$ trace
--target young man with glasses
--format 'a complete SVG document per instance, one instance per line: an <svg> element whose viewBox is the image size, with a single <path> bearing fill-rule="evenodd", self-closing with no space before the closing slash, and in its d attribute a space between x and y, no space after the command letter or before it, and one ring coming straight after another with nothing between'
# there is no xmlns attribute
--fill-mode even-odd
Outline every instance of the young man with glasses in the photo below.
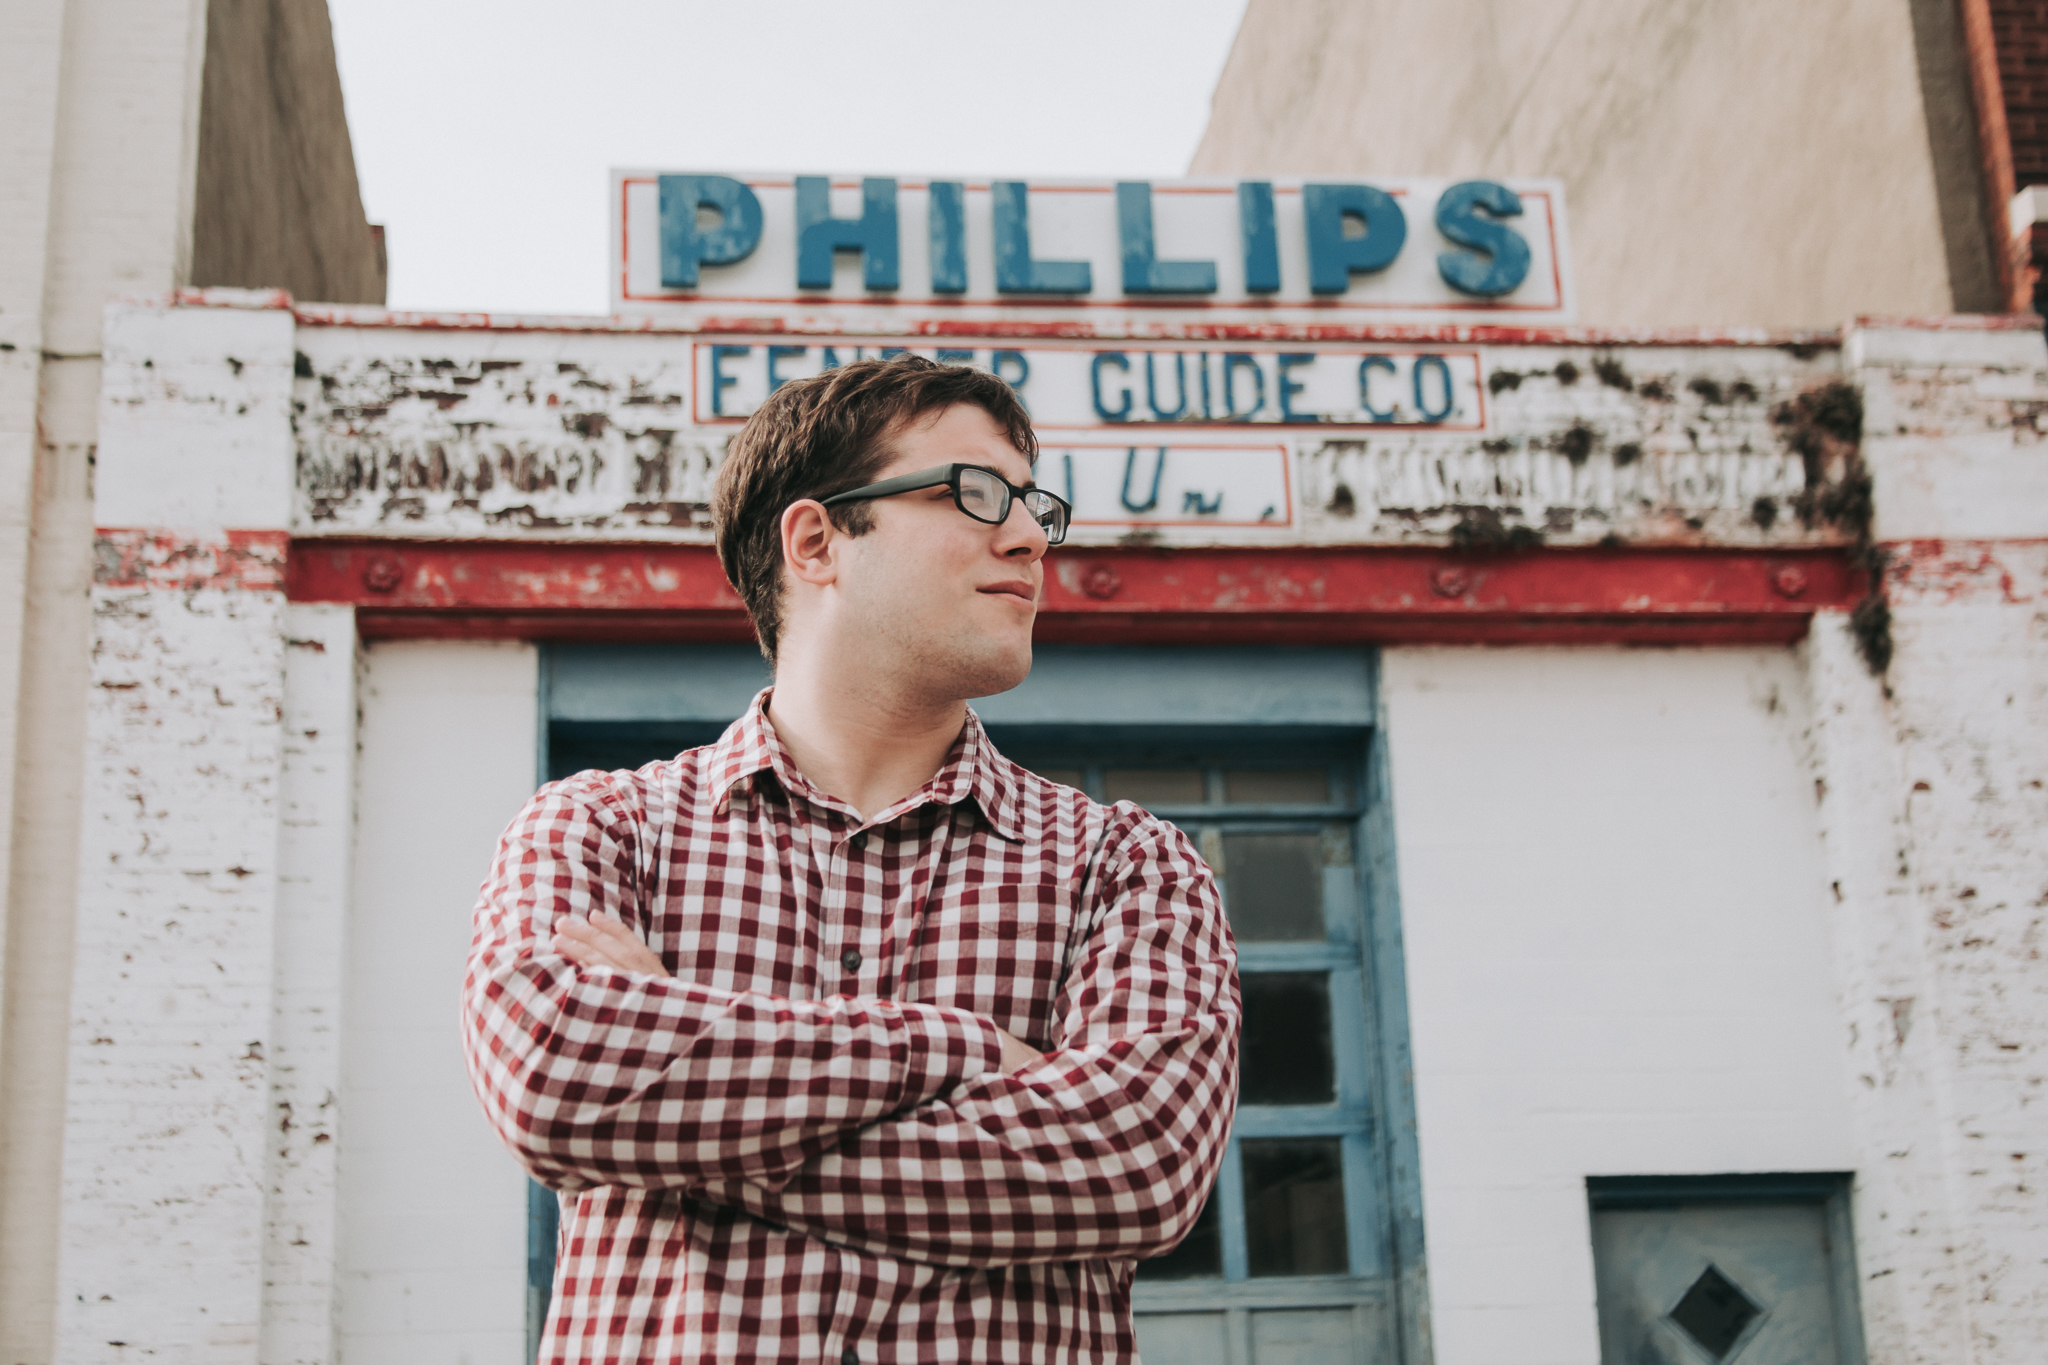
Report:
<svg viewBox="0 0 2048 1365"><path fill-rule="evenodd" d="M1215 1176L1235 1100L1238 1007L1234 952L1212 876L1181 832L1126 802L1107 808L1004 760L965 703L1024 681L1046 550L1064 537L1071 509L1030 482L1036 442L1019 399L988 373L905 357L859 362L780 387L733 440L714 495L717 547L774 669L774 682L716 744L634 772L585 773L542 789L508 828L479 904L463 1009L469 1069L488 1116L525 1166L566 1198L543 1362L1135 1360L1129 1296L1136 1262L1171 1248L1195 1221Z"/></svg>

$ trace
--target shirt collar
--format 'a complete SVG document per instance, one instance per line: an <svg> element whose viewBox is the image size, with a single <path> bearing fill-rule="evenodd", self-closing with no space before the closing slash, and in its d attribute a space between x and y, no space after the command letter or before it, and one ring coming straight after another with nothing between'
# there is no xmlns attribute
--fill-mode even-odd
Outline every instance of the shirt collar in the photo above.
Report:
<svg viewBox="0 0 2048 1365"><path fill-rule="evenodd" d="M891 819L928 801L954 805L972 799L995 833L1012 843L1023 841L1017 771L994 747L977 715L968 707L964 727L938 772L920 789L876 815L876 821ZM787 793L854 818L849 805L816 789L795 767L766 714L773 687L762 690L710 751L707 767L712 776L716 805L725 806L734 787L763 771L771 771Z"/></svg>

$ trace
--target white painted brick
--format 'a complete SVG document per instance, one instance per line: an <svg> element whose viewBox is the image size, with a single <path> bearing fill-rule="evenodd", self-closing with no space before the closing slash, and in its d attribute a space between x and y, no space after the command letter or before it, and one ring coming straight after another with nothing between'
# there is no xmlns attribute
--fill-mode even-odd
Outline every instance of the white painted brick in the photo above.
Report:
<svg viewBox="0 0 2048 1365"><path fill-rule="evenodd" d="M170 1360L254 1365L262 1301L266 1133L270 1126L269 1072L282 751L284 602L280 593L109 588L94 592L96 619L65 1157L57 1353L67 1365L124 1361L131 1345Z"/></svg>
<svg viewBox="0 0 2048 1365"><path fill-rule="evenodd" d="M285 709L276 965L274 982L261 1359L265 1365L329 1365L336 1360L337 1140L341 1116L345 936L354 835L357 644L352 610L342 606L292 605L285 618Z"/></svg>
<svg viewBox="0 0 2048 1365"><path fill-rule="evenodd" d="M2037 370L2044 364L2044 337L2037 329L2005 325L2002 318L1990 326L1969 325L1977 319L1958 319L1958 325L1910 326L1888 325L1881 319L1847 328L1844 338L1844 368L1851 371L1879 367Z"/></svg>
<svg viewBox="0 0 2048 1365"><path fill-rule="evenodd" d="M283 529L289 526L294 470L290 452L294 321L290 312L274 308L184 308L118 304L108 310L96 480L95 523L104 527Z"/></svg>
<svg viewBox="0 0 2048 1365"><path fill-rule="evenodd" d="M2029 331L1953 332L1893 330L1854 333L1851 357L1867 357L1853 373L1866 403L1863 457L1874 481L1875 535L1882 540L2040 537L2048 534L2048 349L2039 333Z"/></svg>

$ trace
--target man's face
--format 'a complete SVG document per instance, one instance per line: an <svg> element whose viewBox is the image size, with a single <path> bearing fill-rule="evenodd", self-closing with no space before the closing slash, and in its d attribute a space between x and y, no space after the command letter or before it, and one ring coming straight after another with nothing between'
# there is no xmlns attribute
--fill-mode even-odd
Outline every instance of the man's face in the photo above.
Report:
<svg viewBox="0 0 2048 1365"><path fill-rule="evenodd" d="M962 699L999 693L1021 684L1031 664L1031 634L1048 540L1017 498L1002 526L977 521L958 510L949 488L940 486L871 501L874 529L846 543L845 570L838 583L844 625L879 669L928 699ZM878 481L953 462L992 467L1019 488L1032 483L1031 467L985 409L961 403L923 418L892 436L895 457L873 477Z"/></svg>

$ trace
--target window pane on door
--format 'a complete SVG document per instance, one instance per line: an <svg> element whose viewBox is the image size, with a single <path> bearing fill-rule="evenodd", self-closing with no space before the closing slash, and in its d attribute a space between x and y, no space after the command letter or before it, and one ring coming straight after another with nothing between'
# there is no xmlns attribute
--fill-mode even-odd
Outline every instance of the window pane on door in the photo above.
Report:
<svg viewBox="0 0 2048 1365"><path fill-rule="evenodd" d="M1349 1270L1340 1138L1301 1139L1245 1140L1241 1143L1249 1272L1252 1277L1346 1274Z"/></svg>
<svg viewBox="0 0 2048 1365"><path fill-rule="evenodd" d="M1105 801L1129 800L1149 810L1157 807L1201 805L1205 800L1205 777L1201 769L1110 769L1104 772Z"/></svg>
<svg viewBox="0 0 2048 1365"><path fill-rule="evenodd" d="M1328 974L1320 972L1244 973L1240 979L1243 1009L1240 1075L1240 1105L1327 1104L1335 1099L1335 1072Z"/></svg>
<svg viewBox="0 0 2048 1365"><path fill-rule="evenodd" d="M1232 804L1260 804L1275 805L1326 804L1331 800L1329 771L1324 768L1270 769L1228 770L1225 774L1226 801Z"/></svg>
<svg viewBox="0 0 2048 1365"><path fill-rule="evenodd" d="M1312 941L1326 938L1323 910L1322 839L1316 833L1227 833L1223 835L1225 908L1236 938L1246 941Z"/></svg>

